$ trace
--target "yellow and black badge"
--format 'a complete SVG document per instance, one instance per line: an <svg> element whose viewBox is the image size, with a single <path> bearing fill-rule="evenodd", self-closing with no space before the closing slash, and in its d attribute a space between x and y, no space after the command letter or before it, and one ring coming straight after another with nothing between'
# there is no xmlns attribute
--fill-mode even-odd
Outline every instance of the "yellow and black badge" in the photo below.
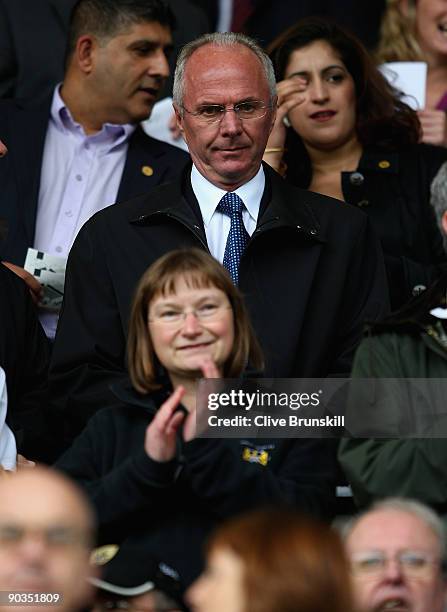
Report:
<svg viewBox="0 0 447 612"><path fill-rule="evenodd" d="M255 448L250 448L246 447L243 449L242 456L243 460L252 463L257 463L263 466L266 466L269 460L269 453L265 450L259 450Z"/></svg>
<svg viewBox="0 0 447 612"><path fill-rule="evenodd" d="M378 162L378 164L379 168L384 169L386 169L390 168L391 164L390 161L386 160L382 160Z"/></svg>
<svg viewBox="0 0 447 612"><path fill-rule="evenodd" d="M148 177L152 176L154 174L154 170L151 166L147 165L143 165L145 166L142 166L141 170L144 175Z"/></svg>
<svg viewBox="0 0 447 612"><path fill-rule="evenodd" d="M101 566L104 565L114 558L117 553L119 549L119 545L115 544L109 544L100 547L93 550L91 554L90 561L93 565L97 565Z"/></svg>

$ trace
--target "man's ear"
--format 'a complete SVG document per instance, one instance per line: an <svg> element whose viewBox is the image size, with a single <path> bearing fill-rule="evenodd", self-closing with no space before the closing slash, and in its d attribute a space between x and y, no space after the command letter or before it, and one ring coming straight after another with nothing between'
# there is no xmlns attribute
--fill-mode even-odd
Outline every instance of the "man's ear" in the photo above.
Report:
<svg viewBox="0 0 447 612"><path fill-rule="evenodd" d="M183 117L182 110L174 103L173 106L175 114L177 125L179 130L183 137L184 134L183 119Z"/></svg>
<svg viewBox="0 0 447 612"><path fill-rule="evenodd" d="M443 214L441 218L441 224L444 232L447 237L447 209Z"/></svg>
<svg viewBox="0 0 447 612"><path fill-rule="evenodd" d="M276 118L278 101L278 97L275 95L272 99L272 115L270 131L271 132L274 126Z"/></svg>
<svg viewBox="0 0 447 612"><path fill-rule="evenodd" d="M75 51L74 53L76 62L81 71L88 74L92 71L94 63L95 52L98 44L95 38L90 35L82 35L77 41Z"/></svg>

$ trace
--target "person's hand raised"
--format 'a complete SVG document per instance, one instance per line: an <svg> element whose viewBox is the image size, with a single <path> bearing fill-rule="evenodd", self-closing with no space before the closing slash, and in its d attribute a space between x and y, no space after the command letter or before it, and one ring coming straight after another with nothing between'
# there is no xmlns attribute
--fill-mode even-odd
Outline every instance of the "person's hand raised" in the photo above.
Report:
<svg viewBox="0 0 447 612"><path fill-rule="evenodd" d="M184 409L178 409L185 394L185 389L181 384L160 407L146 430L144 448L149 457L155 461L162 462L170 461L175 457L177 433L183 422L183 438L186 443L197 436L196 422L196 409L195 404L189 412ZM212 359L205 356L199 365L204 378L221 378L221 373Z"/></svg>
<svg viewBox="0 0 447 612"><path fill-rule="evenodd" d="M425 143L440 146L447 146L447 128L446 113L441 110L429 110L425 109L425 110L418 111L418 115L422 129L422 142Z"/></svg>
<svg viewBox="0 0 447 612"><path fill-rule="evenodd" d="M155 461L162 462L166 462L171 460L175 457L176 447L176 435L186 413L182 410L177 410L185 393L185 388L180 385L160 407L146 430L144 447L148 456Z"/></svg>
<svg viewBox="0 0 447 612"><path fill-rule="evenodd" d="M283 157L288 125L289 125L288 114L292 109L302 104L306 98L304 93L307 83L304 78L296 77L292 77L279 82L277 85L277 93L278 97L277 108L277 112L274 126L270 134L264 156L264 160L276 169L279 169Z"/></svg>
<svg viewBox="0 0 447 612"><path fill-rule="evenodd" d="M183 438L185 442L193 440L197 435L197 425L198 421L197 416L197 407L196 404L186 417L183 429ZM201 370L204 378L209 379L221 379L222 374L213 360L209 357L205 357L200 365Z"/></svg>

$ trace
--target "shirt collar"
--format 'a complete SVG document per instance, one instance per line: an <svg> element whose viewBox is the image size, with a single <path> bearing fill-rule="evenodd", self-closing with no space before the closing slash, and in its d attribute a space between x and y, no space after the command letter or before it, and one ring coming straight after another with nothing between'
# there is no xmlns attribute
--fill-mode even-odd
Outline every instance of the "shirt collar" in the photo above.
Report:
<svg viewBox="0 0 447 612"><path fill-rule="evenodd" d="M71 133L87 138L91 141L101 142L106 145L110 145L109 150L113 147L127 140L137 127L133 124L115 124L107 123L103 124L101 131L93 135L87 136L79 123L75 122L68 108L61 97L60 90L62 83L60 83L55 87L51 107L51 119L58 130L66 134Z"/></svg>
<svg viewBox="0 0 447 612"><path fill-rule="evenodd" d="M228 192L217 187L205 178L197 169L193 163L191 174L191 180L192 188L197 199L201 210L204 226L207 227L221 199ZM261 165L256 175L248 182L237 189L234 192L242 199L247 210L256 224L258 216L260 205L265 186L265 177L263 167Z"/></svg>

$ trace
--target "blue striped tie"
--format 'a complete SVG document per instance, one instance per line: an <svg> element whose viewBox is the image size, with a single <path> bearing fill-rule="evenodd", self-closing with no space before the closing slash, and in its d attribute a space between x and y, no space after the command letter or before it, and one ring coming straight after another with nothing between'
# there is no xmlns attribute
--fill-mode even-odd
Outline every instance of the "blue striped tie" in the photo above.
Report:
<svg viewBox="0 0 447 612"><path fill-rule="evenodd" d="M224 254L223 265L229 272L235 285L238 285L239 266L242 255L249 239L249 236L245 228L242 217L242 212L244 208L244 204L240 197L235 193L228 192L223 196L218 205L217 210L230 217L231 223Z"/></svg>

